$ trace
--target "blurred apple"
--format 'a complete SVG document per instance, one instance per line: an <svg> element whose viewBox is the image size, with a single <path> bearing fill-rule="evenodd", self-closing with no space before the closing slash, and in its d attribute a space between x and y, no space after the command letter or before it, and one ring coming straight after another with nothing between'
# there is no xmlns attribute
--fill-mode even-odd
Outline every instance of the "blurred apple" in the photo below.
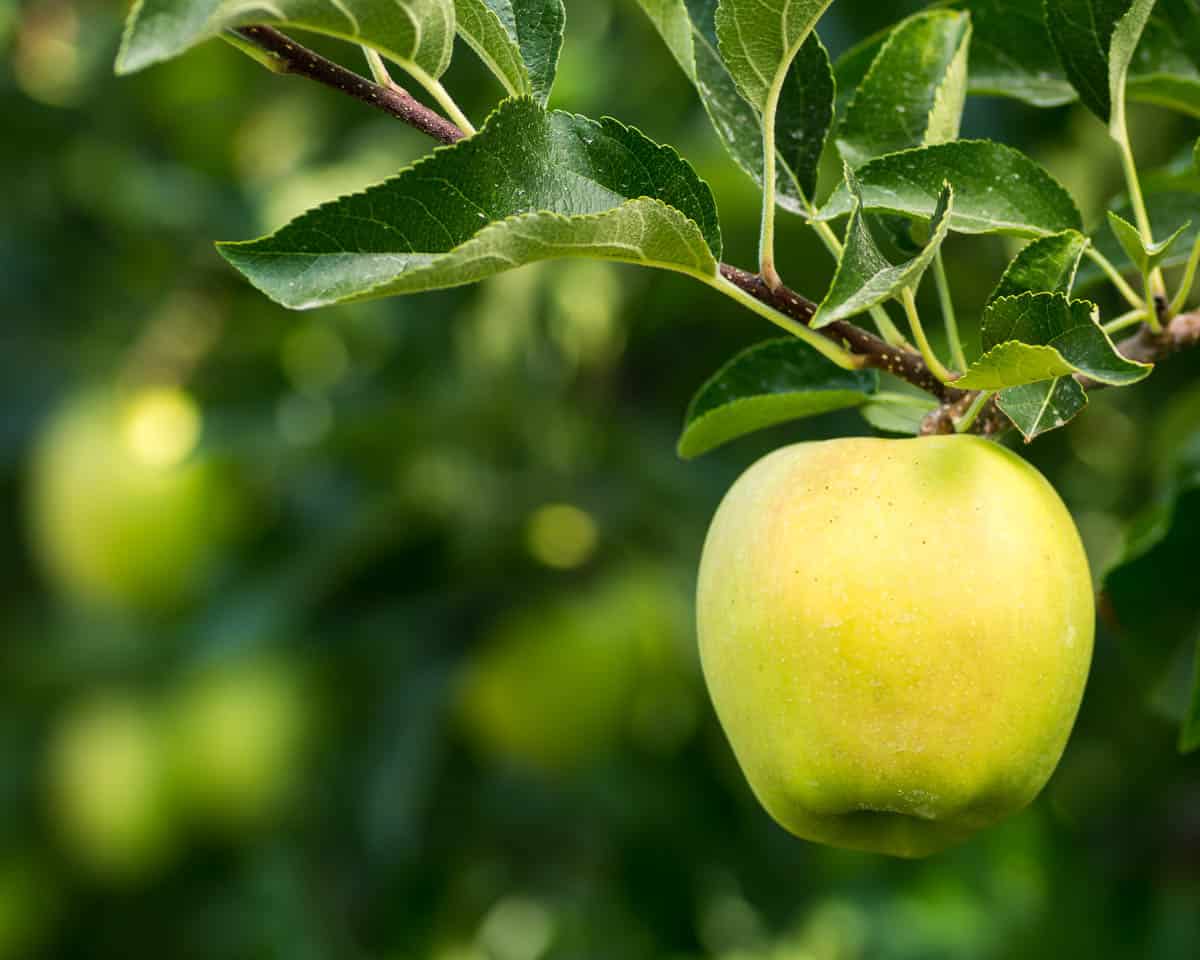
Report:
<svg viewBox="0 0 1200 960"><path fill-rule="evenodd" d="M166 861L174 849L175 823L167 789L164 747L157 718L143 705L127 695L108 695L77 705L60 718L48 751L49 813L61 843L73 858L97 875L115 881L136 880L154 871Z"/></svg>
<svg viewBox="0 0 1200 960"><path fill-rule="evenodd" d="M525 767L558 773L614 748L627 733L655 747L670 746L688 734L695 719L695 686L684 642L688 635L687 604L679 588L658 572L639 570L608 580L581 594L523 612L501 622L466 667L459 686L458 711L468 735L481 750ZM658 728L642 737L654 704L659 708L649 724Z"/></svg>
<svg viewBox="0 0 1200 960"><path fill-rule="evenodd" d="M131 392L108 391L86 392L71 398L47 425L34 453L30 507L32 541L46 573L67 592L85 604L140 610L161 610L175 607L193 595L236 523L237 499L222 470L198 449L202 424L200 410L188 394L176 388L155 387Z"/></svg>
<svg viewBox="0 0 1200 960"><path fill-rule="evenodd" d="M262 825L285 812L287 802L292 798L311 730L310 710L304 686L296 669L276 660L211 667L189 679L172 705L170 721L171 768L174 792L183 808L197 821L208 826L237 830Z"/></svg>

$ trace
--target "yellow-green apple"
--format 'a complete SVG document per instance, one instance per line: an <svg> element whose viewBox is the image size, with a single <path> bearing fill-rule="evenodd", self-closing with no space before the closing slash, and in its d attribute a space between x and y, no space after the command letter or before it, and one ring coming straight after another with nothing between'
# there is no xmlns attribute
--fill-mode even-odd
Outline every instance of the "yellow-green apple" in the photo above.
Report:
<svg viewBox="0 0 1200 960"><path fill-rule="evenodd" d="M201 418L196 404L183 390L158 387L132 391L87 391L73 397L51 418L34 454L30 507L32 540L46 572L64 591L85 604L140 610L170 608L187 599L201 581L217 551L234 527L237 501L224 470L199 449Z"/></svg>
<svg viewBox="0 0 1200 960"><path fill-rule="evenodd" d="M803 838L848 848L912 857L929 855L1026 806L1042 789L1062 754L1082 697L1092 653L1095 602L1088 564L1071 516L1047 480L1014 453L980 438L961 436L904 440L848 439L795 445L775 452L752 466L725 496L708 534L698 578L698 628L703 670L722 725L757 798L785 828Z"/></svg>
<svg viewBox="0 0 1200 960"><path fill-rule="evenodd" d="M458 712L465 732L482 751L514 765L554 776L572 770L614 748L626 733L656 749L677 745L667 741L684 736L696 711L683 643L686 633L687 603L669 579L657 571L635 569L568 597L503 618L477 654L467 663L458 688ZM653 713L652 722L644 722L646 713Z"/></svg>
<svg viewBox="0 0 1200 960"><path fill-rule="evenodd" d="M171 705L168 724L171 759L170 769L175 793L182 808L204 826L233 832L266 825L283 813L295 795L309 744L312 722L305 683L294 665L276 659L211 666L188 678Z"/></svg>
<svg viewBox="0 0 1200 960"><path fill-rule="evenodd" d="M58 721L47 755L47 782L50 819L64 849L86 868L105 879L118 882L139 880L163 865L175 848L175 821L167 787L164 748L157 718L141 703L125 694L97 695L69 709Z"/></svg>

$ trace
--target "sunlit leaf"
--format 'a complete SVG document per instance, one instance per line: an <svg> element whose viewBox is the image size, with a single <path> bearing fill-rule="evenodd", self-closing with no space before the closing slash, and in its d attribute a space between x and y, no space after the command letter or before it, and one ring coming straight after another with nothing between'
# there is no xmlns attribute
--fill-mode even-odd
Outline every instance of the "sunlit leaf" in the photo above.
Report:
<svg viewBox="0 0 1200 960"><path fill-rule="evenodd" d="M836 138L843 159L855 168L878 156L913 147L957 140L966 93L967 58L971 34L970 17L950 10L922 13L900 23L881 48L849 104Z"/></svg>
<svg viewBox="0 0 1200 960"><path fill-rule="evenodd" d="M763 142L760 115L742 95L719 54L714 17L717 0L638 0L683 70L696 87L716 132L737 164L761 186L763 179ZM807 213L814 197L819 159L833 119L834 83L828 55L814 32L797 53L783 82L776 119L777 152L781 175L778 186L778 204L794 213Z"/></svg>
<svg viewBox="0 0 1200 960"><path fill-rule="evenodd" d="M1076 231L1065 231L1030 242L1010 264L989 302L1028 293L1050 292L1069 296L1088 239ZM1086 392L1072 375L1008 388L1000 391L996 403L1028 441L1070 422L1087 404Z"/></svg>
<svg viewBox="0 0 1200 960"><path fill-rule="evenodd" d="M291 27L323 34L370 46L418 77L440 77L451 61L456 25L454 0L283 0L258 5L225 0L138 0L129 16L116 67L119 73L130 73L178 55L193 46L232 28L257 24Z"/></svg>
<svg viewBox="0 0 1200 960"><path fill-rule="evenodd" d="M1147 377L1153 367L1128 360L1118 353L1111 340L1099 324L1095 306L1085 301L1069 301L1063 294L1027 293L993 301L985 311L982 327L984 353L954 385L964 389L998 390L1080 374L1106 384L1122 386L1131 384Z"/></svg>
<svg viewBox="0 0 1200 960"><path fill-rule="evenodd" d="M675 152L612 120L597 121L559 112L547 112L528 99L504 103L477 135L440 150L382 184L314 209L271 236L255 241L220 245L222 254L264 293L290 308L304 308L466 284L538 260L582 256L623 261L674 270L715 281L721 241L711 190Z"/></svg>
<svg viewBox="0 0 1200 960"><path fill-rule="evenodd" d="M1147 275L1163 263L1167 258L1177 242L1190 227L1190 222L1179 227L1171 236L1152 244L1146 244L1138 228L1113 211L1108 211L1107 216L1111 230L1130 260L1142 274Z"/></svg>
<svg viewBox="0 0 1200 960"><path fill-rule="evenodd" d="M458 32L499 79L511 96L531 95L540 103L545 104L552 89L563 38L565 15L563 0L455 0Z"/></svg>
<svg viewBox="0 0 1200 960"><path fill-rule="evenodd" d="M864 208L873 212L884 212L929 219L933 216L944 183L954 184L955 204L950 220L950 230L963 233L1002 233L1033 237L1082 228L1082 219L1071 197L1044 169L1019 151L991 141L960 141L900 152L875 159L856 171L862 187ZM818 216L827 221L851 212L853 200L845 183L832 196Z"/></svg>
<svg viewBox="0 0 1200 960"><path fill-rule="evenodd" d="M1037 239L1025 246L1009 265L989 301L1028 292L1045 292L1070 294L1082 257L1088 243L1087 238L1075 229Z"/></svg>

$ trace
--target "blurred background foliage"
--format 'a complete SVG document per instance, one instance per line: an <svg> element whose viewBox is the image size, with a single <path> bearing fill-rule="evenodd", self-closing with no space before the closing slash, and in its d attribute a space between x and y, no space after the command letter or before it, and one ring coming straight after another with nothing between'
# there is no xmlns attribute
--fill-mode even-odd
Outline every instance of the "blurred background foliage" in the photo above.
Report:
<svg viewBox="0 0 1200 960"><path fill-rule="evenodd" d="M388 176L431 145L396 122L303 81L274 77L220 42L128 80L111 76L123 8L96 0L0 1L0 532L5 546L0 584L0 957L522 960L1191 957L1200 955L1200 758L1176 755L1172 691L1137 683L1146 653L1103 628L1077 734L1047 792L1027 813L944 856L911 864L819 848L789 838L755 805L704 697L694 651L690 594L705 527L723 491L758 455L786 442L866 429L851 415L777 429L690 465L674 458L674 441L689 395L736 349L772 335L761 322L678 277L584 262L531 267L475 288L295 316L264 301L217 260L212 240L254 236L321 200ZM556 105L591 115L612 114L681 149L715 186L733 262L753 261L758 197L722 153L690 89L633 2L573 0ZM1200 425L1196 357L1174 361L1137 390L1102 393L1076 425L1027 449L1074 509L1098 574L1120 551L1124 526L1147 505ZM1101 127L1080 109L1040 112L998 100L972 101L964 135L1003 138L1035 154L1069 185L1094 222L1121 181L1117 158ZM946 252L964 317L975 317L1012 251L1003 241L954 238ZM1168 162L1197 132L1194 123L1138 107L1135 139L1146 166ZM783 270L793 286L819 297L832 266L806 229L785 222ZM834 53L917 5L842 2L821 29ZM499 93L464 49L447 83L478 121ZM1174 571L1192 568L1195 541L1172 554ZM354 51L320 45L349 63Z"/></svg>

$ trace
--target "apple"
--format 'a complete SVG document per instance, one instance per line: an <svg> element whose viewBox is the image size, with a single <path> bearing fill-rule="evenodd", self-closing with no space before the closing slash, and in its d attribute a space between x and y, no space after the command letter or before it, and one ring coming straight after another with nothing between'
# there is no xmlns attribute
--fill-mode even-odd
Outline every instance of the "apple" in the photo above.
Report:
<svg viewBox="0 0 1200 960"><path fill-rule="evenodd" d="M959 436L897 440L855 438L790 446L759 460L736 482L718 509L703 550L698 587L698 633L703 671L720 721L755 795L778 823L801 838L841 847L908 857L927 856L1023 808L1039 793L1059 761L1080 704L1092 653L1095 602L1088 564L1072 518L1047 480L1014 453L980 438Z"/></svg>
<svg viewBox="0 0 1200 960"><path fill-rule="evenodd" d="M168 723L173 789L181 808L202 825L233 833L269 824L287 810L302 771L311 726L305 688L297 668L277 660L255 661L209 666L188 677L171 704Z"/></svg>
<svg viewBox="0 0 1200 960"><path fill-rule="evenodd" d="M174 851L176 823L167 785L164 746L156 716L139 701L125 694L96 695L68 709L58 720L47 754L47 787L50 819L62 845L77 862L99 877L114 882L138 881L162 866Z"/></svg>
<svg viewBox="0 0 1200 960"><path fill-rule="evenodd" d="M74 395L50 420L34 452L30 500L31 538L46 574L69 595L86 606L155 611L177 607L192 595L234 527L237 501L223 470L200 450L201 415L190 395L173 387L152 387L128 391L100 390Z"/></svg>
<svg viewBox="0 0 1200 960"><path fill-rule="evenodd" d="M622 744L625 737L659 752L675 749L690 732L695 715L693 688L686 654L687 610L685 595L661 572L635 567L568 596L503 617L465 665L457 689L457 716L466 734L481 753L522 769L555 776L571 772Z"/></svg>

